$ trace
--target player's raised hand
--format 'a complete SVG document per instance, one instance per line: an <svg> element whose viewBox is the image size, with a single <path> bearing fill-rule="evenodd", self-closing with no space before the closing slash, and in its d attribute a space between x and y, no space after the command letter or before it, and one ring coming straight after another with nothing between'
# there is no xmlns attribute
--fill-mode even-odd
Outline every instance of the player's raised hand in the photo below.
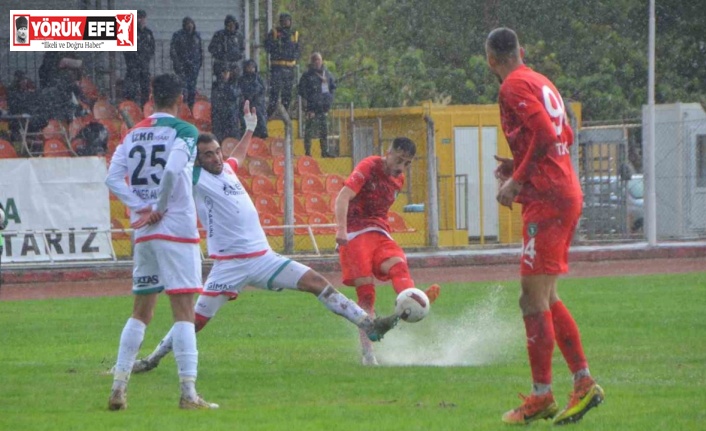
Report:
<svg viewBox="0 0 706 431"><path fill-rule="evenodd" d="M512 176L514 165L513 159L501 157L494 155L495 160L499 162L499 165L495 168L494 173L495 177L502 182L504 182Z"/></svg>
<svg viewBox="0 0 706 431"><path fill-rule="evenodd" d="M246 131L254 131L257 125L258 120L257 122L256 107L250 108L250 103L247 99L244 104L244 119L246 127Z"/></svg>
<svg viewBox="0 0 706 431"><path fill-rule="evenodd" d="M134 229L138 229L145 226L154 224L158 222L163 218L163 214L153 209L152 206L148 206L135 212L139 215L139 219L129 225Z"/></svg>

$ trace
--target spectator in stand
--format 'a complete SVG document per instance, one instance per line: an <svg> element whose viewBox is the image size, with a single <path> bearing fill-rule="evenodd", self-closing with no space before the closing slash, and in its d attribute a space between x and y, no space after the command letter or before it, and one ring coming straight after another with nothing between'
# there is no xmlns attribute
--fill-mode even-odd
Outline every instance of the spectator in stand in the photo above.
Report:
<svg viewBox="0 0 706 431"><path fill-rule="evenodd" d="M195 101L197 80L202 63L202 43L200 35L196 30L195 23L193 19L187 16L182 20L182 29L174 33L171 40L170 49L170 55L175 73L185 83L185 99L190 109L192 108Z"/></svg>
<svg viewBox="0 0 706 431"><path fill-rule="evenodd" d="M281 95L281 102L285 110L289 110L295 78L295 71L296 63L300 56L299 32L292 29L292 16L283 12L279 17L280 25L269 32L265 42L265 48L270 57L270 83L269 100L267 112L269 118L276 112L278 102Z"/></svg>
<svg viewBox="0 0 706 431"><path fill-rule="evenodd" d="M214 65L214 73L217 79L213 82L211 98L212 114L212 131L218 138L221 142L228 137L238 138L240 135L240 119L238 111L240 96L237 84L237 69L235 66L231 69L225 68L224 63L218 63Z"/></svg>
<svg viewBox="0 0 706 431"><path fill-rule="evenodd" d="M147 15L144 10L137 10L137 51L125 51L124 55L126 66L126 72L124 94L126 99L135 101L142 106L149 100L150 90L150 74L149 65L155 53L155 41L153 33L146 25Z"/></svg>
<svg viewBox="0 0 706 431"><path fill-rule="evenodd" d="M334 157L328 150L328 113L331 107L336 86L333 76L324 66L322 57L319 52L314 52L310 58L309 69L300 77L298 91L304 103L304 110L306 119L304 140L305 154L311 157L311 139L318 134L321 148L321 157Z"/></svg>
<svg viewBox="0 0 706 431"><path fill-rule="evenodd" d="M19 70L15 71L13 81L8 89L8 95L7 99L8 107L8 111L10 115L32 114L36 112L39 105L39 92L37 92L35 84L29 79L24 71ZM34 115L31 119L28 125L28 132L35 133L41 130L46 124L49 119ZM19 120L11 120L10 125L11 141L18 142L22 139L21 132L21 124Z"/></svg>
<svg viewBox="0 0 706 431"><path fill-rule="evenodd" d="M244 112L244 106L245 102L249 102L250 106L256 108L257 121L257 125L254 131L253 136L264 139L268 137L267 126L267 118L265 112L265 94L266 88L264 83L258 73L258 69L256 61L251 59L244 62L243 67L243 74L238 78L237 83L242 99L240 105L240 112ZM242 120L244 125L244 117Z"/></svg>
<svg viewBox="0 0 706 431"><path fill-rule="evenodd" d="M213 58L213 72L216 77L225 70L237 71L239 63L243 58L245 49L244 39L243 35L239 32L239 25L236 19L233 15L227 15L224 22L225 28L216 32L213 37L209 45L208 50L211 54Z"/></svg>

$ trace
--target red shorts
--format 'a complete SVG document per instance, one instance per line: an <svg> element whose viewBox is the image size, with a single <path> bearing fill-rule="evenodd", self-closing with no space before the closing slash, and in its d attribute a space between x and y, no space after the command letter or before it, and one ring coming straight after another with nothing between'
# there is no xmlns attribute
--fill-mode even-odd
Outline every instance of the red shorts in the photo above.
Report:
<svg viewBox="0 0 706 431"><path fill-rule="evenodd" d="M582 196L568 197L558 202L535 201L523 204L522 210L523 230L523 248L521 258L521 275L534 275L545 274L549 275L562 274L568 272L568 252L582 209Z"/></svg>
<svg viewBox="0 0 706 431"><path fill-rule="evenodd" d="M390 279L388 275L380 272L380 267L383 262L392 257L401 257L406 263L406 257L403 251L396 242L379 232L372 231L361 234L349 241L347 245L339 247L339 258L342 269L343 283L348 286L354 286L354 280L360 278L373 276L382 281L386 281Z"/></svg>

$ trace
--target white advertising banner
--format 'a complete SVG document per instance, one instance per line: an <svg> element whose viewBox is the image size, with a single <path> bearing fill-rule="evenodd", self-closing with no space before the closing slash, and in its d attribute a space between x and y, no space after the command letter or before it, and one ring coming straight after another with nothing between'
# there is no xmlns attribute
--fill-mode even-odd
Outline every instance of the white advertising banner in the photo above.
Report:
<svg viewBox="0 0 706 431"><path fill-rule="evenodd" d="M104 182L107 172L105 159L97 157L0 159L0 201L4 206L8 223L2 234L5 240L2 262L31 262L106 259L113 258L110 240L110 207L108 190Z"/></svg>

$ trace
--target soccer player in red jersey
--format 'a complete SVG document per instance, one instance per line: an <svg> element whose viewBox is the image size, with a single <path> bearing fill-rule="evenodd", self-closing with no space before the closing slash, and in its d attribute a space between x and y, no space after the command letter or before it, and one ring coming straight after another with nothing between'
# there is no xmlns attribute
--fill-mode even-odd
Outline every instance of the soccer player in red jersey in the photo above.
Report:
<svg viewBox="0 0 706 431"><path fill-rule="evenodd" d="M582 192L570 158L569 147L573 142L573 133L568 122L562 98L550 80L527 67L523 62L524 52L514 31L507 28L497 28L489 34L485 46L489 67L501 82L499 101L502 127L513 155L512 159L495 157L500 163L494 173L501 183L497 198L499 204L512 208L513 201L522 204L523 244L521 259L521 294L519 303L524 319L533 384L532 392L519 407L503 414L503 422L524 424L540 419L552 419L556 425L579 421L586 412L604 401L604 392L590 375L578 328L572 316L557 294L558 275L568 272L568 250L582 207ZM555 340L573 375L574 388L567 406L560 413L551 391L552 373L552 357Z"/></svg>
<svg viewBox="0 0 706 431"><path fill-rule="evenodd" d="M336 241L339 247L339 256L345 285L356 287L359 305L370 315L374 316L375 292L374 278L384 281L391 280L393 288L398 294L404 290L415 286L409 272L405 253L392 237L387 219L387 214L404 182L404 170L411 164L416 152L416 147L413 141L404 137L397 137L384 157L370 156L360 161L346 181L335 202L335 213L337 226ZM362 360L363 365L378 365L370 342L361 332ZM431 303L438 297L440 289L438 285L432 285L425 291Z"/></svg>

